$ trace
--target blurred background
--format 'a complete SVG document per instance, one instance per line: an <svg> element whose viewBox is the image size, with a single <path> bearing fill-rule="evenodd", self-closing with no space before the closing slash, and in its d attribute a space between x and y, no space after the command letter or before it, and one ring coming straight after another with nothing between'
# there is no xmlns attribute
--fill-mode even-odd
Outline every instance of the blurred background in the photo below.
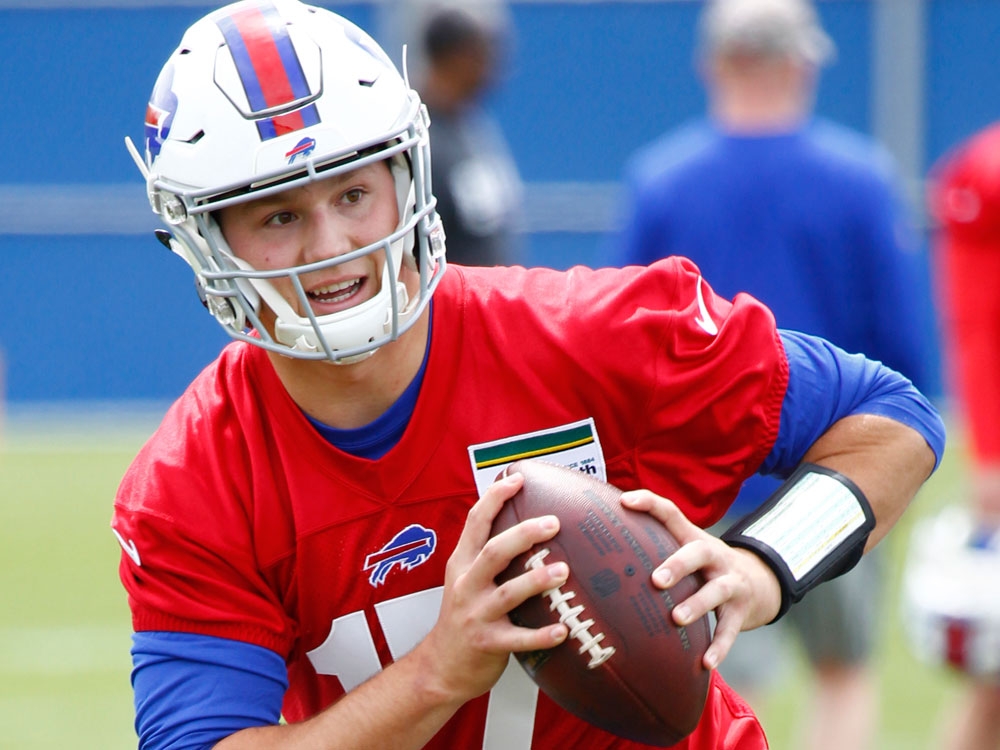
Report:
<svg viewBox="0 0 1000 750"><path fill-rule="evenodd" d="M228 340L201 308L189 269L152 238L156 223L122 139L127 135L140 142L147 99L158 71L188 25L216 5L204 2L135 0L0 0L1 100L0 137L7 145L0 167L0 374L4 402L0 435L0 748L107 748L132 746L127 607L117 582L118 546L108 528L114 487L131 458L166 406ZM503 130L523 185L518 261L527 265L600 265L616 221L618 186L625 160L638 147L705 109L693 62L698 0L512 0L508 4L510 46L485 106ZM839 54L821 79L816 111L880 139L898 160L914 210L922 217L927 168L952 146L1000 116L1000 0L818 0L818 10ZM886 594L884 646L880 660L886 706L880 748L925 748L936 713L952 694L952 675L915 662L901 636L894 593ZM320 2L370 31L398 61L411 30L404 0ZM961 430L953 430L947 459L890 541L901 561L909 523L966 492ZM796 676L762 712L775 748L785 748L796 727ZM931 395L948 415L948 385L939 378Z"/></svg>

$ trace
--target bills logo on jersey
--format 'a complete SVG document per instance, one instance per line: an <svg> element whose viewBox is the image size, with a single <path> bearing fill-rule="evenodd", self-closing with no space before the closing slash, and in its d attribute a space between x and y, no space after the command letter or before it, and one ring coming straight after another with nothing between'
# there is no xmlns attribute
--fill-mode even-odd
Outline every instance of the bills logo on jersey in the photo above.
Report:
<svg viewBox="0 0 1000 750"><path fill-rule="evenodd" d="M294 163L297 158L308 158L315 149L316 145L315 139L309 137L301 139L296 146L285 154L289 164Z"/></svg>
<svg viewBox="0 0 1000 750"><path fill-rule="evenodd" d="M374 587L382 585L393 568L398 566L405 570L410 570L422 564L432 555L436 548L436 532L417 524L412 524L394 536L392 540L378 551L367 556L363 570L370 571L369 582Z"/></svg>
<svg viewBox="0 0 1000 750"><path fill-rule="evenodd" d="M172 65L165 66L157 80L146 111L144 132L147 161L150 163L159 155L162 145L169 135L171 125L177 106L177 97L172 90L174 69Z"/></svg>

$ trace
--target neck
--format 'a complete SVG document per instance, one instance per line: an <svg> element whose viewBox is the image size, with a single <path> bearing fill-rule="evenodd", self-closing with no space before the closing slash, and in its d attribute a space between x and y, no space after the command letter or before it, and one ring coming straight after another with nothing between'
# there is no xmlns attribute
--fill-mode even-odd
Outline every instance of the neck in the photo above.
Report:
<svg viewBox="0 0 1000 750"><path fill-rule="evenodd" d="M785 61L766 62L754 64L745 61L740 65L728 61L713 68L710 90L710 111L714 120L727 132L746 135L783 133L795 130L808 118L812 110L814 73L808 67Z"/></svg>
<svg viewBox="0 0 1000 750"><path fill-rule="evenodd" d="M418 321L398 339L382 347L372 356L353 364L335 365L328 362L295 359L274 353L268 354L279 378L292 398L303 411L323 423L341 429L352 429L368 424L385 412L399 397L417 374L427 345L429 310L425 310Z"/></svg>
<svg viewBox="0 0 1000 750"><path fill-rule="evenodd" d="M713 107L711 111L713 118L724 131L735 134L748 135L761 135L787 133L798 129L808 117L808 111L797 102L764 102L748 100L730 100Z"/></svg>

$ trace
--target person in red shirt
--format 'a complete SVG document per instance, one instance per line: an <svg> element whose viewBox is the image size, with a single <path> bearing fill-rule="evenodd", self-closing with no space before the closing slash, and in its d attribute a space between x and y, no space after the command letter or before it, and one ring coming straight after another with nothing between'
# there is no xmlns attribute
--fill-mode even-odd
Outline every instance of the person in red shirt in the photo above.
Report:
<svg viewBox="0 0 1000 750"><path fill-rule="evenodd" d="M144 154L128 141L154 208L170 229L158 237L191 266L206 309L234 339L177 400L127 471L115 499L112 528L123 548L120 573L132 613L136 726L141 748L597 748L635 750L643 746L598 729L556 706L530 682L510 654L559 647L569 636L563 624L534 629L515 626L506 615L517 603L567 581L568 567L558 560L498 586L494 580L515 556L558 533L557 517L530 518L491 539L491 522L523 478L493 479L524 452L579 469L627 490L622 503L660 519L683 545L651 573L658 588L699 570L706 584L672 610L678 626L715 612L716 627L703 663L713 676L701 722L677 748L766 748L766 736L749 707L714 673L740 631L771 623L817 584L848 569L887 533L939 460L945 441L940 417L910 383L889 369L816 338L777 329L768 309L747 295L719 298L689 260L671 257L647 268L554 270L449 266L431 185L428 121L420 100L369 35L335 14L291 0L246 0L212 12L190 27L156 81L146 116ZM722 517L743 481L756 470L789 477L772 504L717 539L702 529Z"/></svg>
<svg viewBox="0 0 1000 750"><path fill-rule="evenodd" d="M954 146L934 164L929 175L928 208L937 225L933 234L945 358L958 416L967 435L970 499L963 506L953 505L920 528L947 533L950 537L937 547L942 559L927 561L938 570L959 572L968 585L957 588L950 606L944 602L929 611L919 608L925 600L920 598L915 618L942 635L940 643L947 644L948 653L934 654L968 678L947 719L939 746L947 750L975 750L1000 746L1000 672L994 643L1000 626L1000 597L993 595L1000 556L1000 387L996 374L1000 365L1000 135L1000 123L992 123ZM928 642L922 641L917 652L929 657ZM921 551L911 543L911 560ZM908 566L907 570L917 576L923 571Z"/></svg>

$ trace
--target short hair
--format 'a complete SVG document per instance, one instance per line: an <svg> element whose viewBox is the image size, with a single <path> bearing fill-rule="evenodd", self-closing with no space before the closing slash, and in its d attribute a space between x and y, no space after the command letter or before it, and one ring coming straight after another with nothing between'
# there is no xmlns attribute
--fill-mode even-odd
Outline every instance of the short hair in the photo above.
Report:
<svg viewBox="0 0 1000 750"><path fill-rule="evenodd" d="M821 65L830 61L835 55L835 45L823 29L812 0L707 0L699 23L700 39L700 51L703 56L734 54L745 54L757 57L785 57L798 59L816 65Z"/></svg>
<svg viewBox="0 0 1000 750"><path fill-rule="evenodd" d="M426 23L423 40L425 52L431 61L439 60L453 52L495 42L494 36L486 25L476 19L473 15L458 8L446 8L435 12Z"/></svg>

